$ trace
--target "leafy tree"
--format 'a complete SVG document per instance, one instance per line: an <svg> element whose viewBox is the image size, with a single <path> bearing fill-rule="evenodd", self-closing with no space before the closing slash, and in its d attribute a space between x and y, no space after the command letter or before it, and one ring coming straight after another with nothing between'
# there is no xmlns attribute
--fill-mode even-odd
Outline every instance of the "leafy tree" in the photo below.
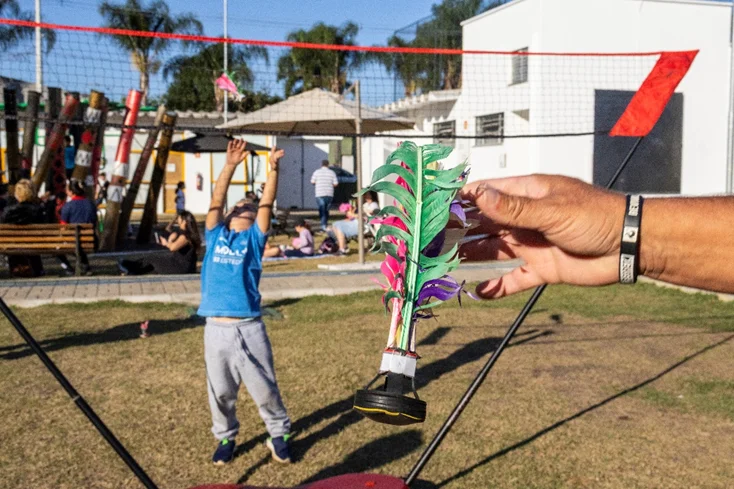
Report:
<svg viewBox="0 0 734 489"><path fill-rule="evenodd" d="M201 34L203 30L201 22L192 14L172 15L168 5L164 0L154 0L147 6L143 4L144 0L126 0L121 5L105 1L99 6L99 13L105 20L105 27L159 33ZM114 41L123 49L129 52L132 64L140 74L140 89L143 93L142 104L146 103L149 87L150 75L157 73L161 66L160 55L170 46L171 40L162 38L123 36L113 36Z"/></svg>
<svg viewBox="0 0 734 489"><path fill-rule="evenodd" d="M370 55L371 59L379 61L389 71L402 81L407 96L439 89L452 89L461 87L461 55L400 54L381 53L376 55ZM430 20L417 26L413 40L407 40L397 34L387 40L389 46L427 48L462 49L462 40L460 22L505 3L510 0L444 0L432 6L432 16Z"/></svg>
<svg viewBox="0 0 734 489"><path fill-rule="evenodd" d="M221 45L212 44L204 47L191 56L182 55L171 59L165 66L163 70L164 77L173 79L164 98L167 107L176 110L193 110L210 111L222 109L223 100L221 91L215 89L214 81L221 75L224 61L224 51ZM282 99L253 91L254 75L248 64L255 60L268 61L267 51L260 47L245 47L228 45L228 65L230 77L243 88L243 93L247 97L241 102L233 102L230 106L233 111L237 110L250 111Z"/></svg>
<svg viewBox="0 0 734 489"><path fill-rule="evenodd" d="M362 61L358 52L318 50L293 48L287 53L280 57L278 61L278 81L285 80L285 97L315 88L324 88L335 93L340 93L349 86L348 78L348 70L358 67ZM318 23L308 30L302 29L288 33L287 41L321 44L354 45L359 28L356 24L349 22L340 27Z"/></svg>
<svg viewBox="0 0 734 489"><path fill-rule="evenodd" d="M30 27L2 25L0 28L0 48L4 51L10 49L25 40L34 38L35 29ZM10 18L27 21L34 21L34 16L32 12L21 10L20 6L17 0L0 0L0 17ZM55 33L51 30L45 29L41 33L46 46L46 51L50 51L55 43L56 39Z"/></svg>

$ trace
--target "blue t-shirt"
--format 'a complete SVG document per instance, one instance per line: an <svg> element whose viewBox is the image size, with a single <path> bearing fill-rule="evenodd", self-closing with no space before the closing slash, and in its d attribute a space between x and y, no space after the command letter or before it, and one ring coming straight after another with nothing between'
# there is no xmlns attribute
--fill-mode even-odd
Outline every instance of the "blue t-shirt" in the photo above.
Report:
<svg viewBox="0 0 734 489"><path fill-rule="evenodd" d="M198 314L205 317L227 317L244 318L259 317L261 296L258 289L262 270L262 258L267 237L255 223L247 230L240 232L231 231L221 222L212 229L206 231L206 253L203 260L201 275L201 285L202 297Z"/></svg>
<svg viewBox="0 0 734 489"><path fill-rule="evenodd" d="M68 146L64 149L65 167L66 169L70 170L74 169L75 165L75 155L76 151L74 146Z"/></svg>
<svg viewBox="0 0 734 489"><path fill-rule="evenodd" d="M69 224L96 224L97 220L97 213L95 205L89 199L74 196L71 200L65 203L61 210L60 217L63 222Z"/></svg>

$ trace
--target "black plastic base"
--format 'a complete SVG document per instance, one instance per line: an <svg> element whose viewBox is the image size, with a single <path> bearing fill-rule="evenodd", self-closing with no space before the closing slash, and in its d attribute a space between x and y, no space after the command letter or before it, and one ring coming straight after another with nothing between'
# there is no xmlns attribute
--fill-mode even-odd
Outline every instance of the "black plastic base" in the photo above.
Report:
<svg viewBox="0 0 734 489"><path fill-rule="evenodd" d="M412 384L412 379L399 375L390 373L386 376L385 385L375 390L364 389L356 391L353 408L369 419L385 424L396 425L405 425L425 422L427 407L426 402L414 397L401 394L405 388L410 392Z"/></svg>

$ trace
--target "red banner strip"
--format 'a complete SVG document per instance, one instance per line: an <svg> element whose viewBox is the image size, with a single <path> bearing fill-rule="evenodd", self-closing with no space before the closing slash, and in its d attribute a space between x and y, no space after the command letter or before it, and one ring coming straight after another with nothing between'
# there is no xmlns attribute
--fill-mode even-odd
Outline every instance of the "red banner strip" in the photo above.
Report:
<svg viewBox="0 0 734 489"><path fill-rule="evenodd" d="M610 136L646 136L656 124L678 85L688 71L698 52L697 51L662 53L657 62L630 102L624 112L610 132Z"/></svg>

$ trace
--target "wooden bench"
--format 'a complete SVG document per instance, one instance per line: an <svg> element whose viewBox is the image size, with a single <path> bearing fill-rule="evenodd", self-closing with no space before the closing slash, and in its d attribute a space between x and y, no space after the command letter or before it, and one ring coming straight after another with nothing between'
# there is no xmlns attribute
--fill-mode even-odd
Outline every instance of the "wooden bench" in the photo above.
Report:
<svg viewBox="0 0 734 489"><path fill-rule="evenodd" d="M72 254L76 255L75 275L81 275L82 269L80 257L81 251L89 254L95 252L94 231L93 224L71 224L67 225L55 224L38 224L20 225L0 224L0 255L59 255Z"/></svg>

